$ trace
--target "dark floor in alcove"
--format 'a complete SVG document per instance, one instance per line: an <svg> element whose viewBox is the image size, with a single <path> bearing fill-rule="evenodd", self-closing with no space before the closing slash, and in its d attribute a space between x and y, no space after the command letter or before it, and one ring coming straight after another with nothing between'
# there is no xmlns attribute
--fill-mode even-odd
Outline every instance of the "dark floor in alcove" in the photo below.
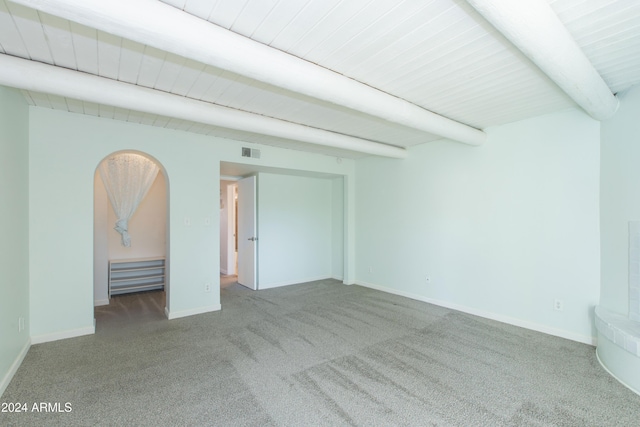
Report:
<svg viewBox="0 0 640 427"><path fill-rule="evenodd" d="M164 310L165 306L165 291L148 291L144 292L114 296L110 299L109 305L99 306L95 307L96 333L99 333L106 328L116 328L125 324L161 319L166 317Z"/></svg>
<svg viewBox="0 0 640 427"><path fill-rule="evenodd" d="M166 318L165 310L166 302L166 295L165 291L149 291L113 296L110 300L109 305L95 307L96 331L98 333L106 328L118 327L133 322L139 322L156 320ZM221 275L220 280L221 298L224 298L224 290L238 286L240 290L245 288L237 284L237 275Z"/></svg>

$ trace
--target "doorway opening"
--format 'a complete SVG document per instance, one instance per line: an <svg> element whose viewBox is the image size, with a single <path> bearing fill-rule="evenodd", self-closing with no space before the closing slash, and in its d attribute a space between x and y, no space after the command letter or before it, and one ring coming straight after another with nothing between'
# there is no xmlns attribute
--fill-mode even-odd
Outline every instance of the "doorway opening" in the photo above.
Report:
<svg viewBox="0 0 640 427"><path fill-rule="evenodd" d="M237 209L238 189L237 180L222 179L220 183L220 284L221 288L227 287L236 282L237 282L238 260L238 224Z"/></svg>
<svg viewBox="0 0 640 427"><path fill-rule="evenodd" d="M257 259L256 204L256 175L236 178L232 180L224 179L220 181L221 206L220 225L220 257L221 287L236 283L253 290L258 290L256 263Z"/></svg>
<svg viewBox="0 0 640 427"><path fill-rule="evenodd" d="M346 276L347 237L345 177L341 175L276 168L263 166L220 162L221 201L220 260L221 288L228 286L227 281L231 272L237 272L238 280L234 283L246 285L240 288L260 290L328 279L343 281ZM243 265L252 267L256 286L252 287L243 277ZM254 215L250 220L243 219L243 206ZM247 257L242 250L243 244L248 244L251 256ZM237 207L231 197L238 188ZM238 266L230 265L237 253ZM251 183L249 191L243 187L243 183ZM244 200L248 193L252 205Z"/></svg>
<svg viewBox="0 0 640 427"><path fill-rule="evenodd" d="M94 176L94 314L98 330L107 325L150 319L166 318L170 301L169 294L169 184L166 172L159 162L147 154L135 151L118 151L104 158L97 166Z"/></svg>

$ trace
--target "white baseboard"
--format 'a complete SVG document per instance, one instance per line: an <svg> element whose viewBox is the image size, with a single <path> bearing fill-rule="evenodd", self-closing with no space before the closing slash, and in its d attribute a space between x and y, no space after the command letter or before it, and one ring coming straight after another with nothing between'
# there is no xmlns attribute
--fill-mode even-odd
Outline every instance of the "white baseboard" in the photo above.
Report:
<svg viewBox="0 0 640 427"><path fill-rule="evenodd" d="M222 269L221 267L220 272L221 275L226 275L224 276L228 275L227 271L226 269Z"/></svg>
<svg viewBox="0 0 640 427"><path fill-rule="evenodd" d="M110 302L109 299L101 299L97 300L94 300L94 307L96 306L100 306L109 305Z"/></svg>
<svg viewBox="0 0 640 427"><path fill-rule="evenodd" d="M259 283L258 286L258 290L262 290L292 285L305 283L315 281L330 279L333 277L324 275L320 276L307 278L278 282L266 283L267 284Z"/></svg>
<svg viewBox="0 0 640 427"><path fill-rule="evenodd" d="M169 320L185 317L222 310L220 304L210 306L202 307L191 309L179 311L174 311L170 312L165 306L165 314Z"/></svg>
<svg viewBox="0 0 640 427"><path fill-rule="evenodd" d="M37 344L54 341L81 336L95 334L95 319L94 321L94 325L92 326L70 330L57 332L53 333L34 336L31 337L31 344Z"/></svg>
<svg viewBox="0 0 640 427"><path fill-rule="evenodd" d="M447 308L466 313L512 325L555 336L586 344L596 346L597 344L597 338L592 336L587 336L568 331L547 326L524 320L502 315L487 311L461 305L449 302L430 298L419 295L361 281L355 281L357 285L397 295Z"/></svg>
<svg viewBox="0 0 640 427"><path fill-rule="evenodd" d="M341 276L332 276L331 278L335 280L343 282L341 281L343 281L343 277Z"/></svg>
<svg viewBox="0 0 640 427"><path fill-rule="evenodd" d="M23 361L31 345L31 341L29 338L19 353L12 364L0 383L0 397L2 396L12 379L15 374Z"/></svg>

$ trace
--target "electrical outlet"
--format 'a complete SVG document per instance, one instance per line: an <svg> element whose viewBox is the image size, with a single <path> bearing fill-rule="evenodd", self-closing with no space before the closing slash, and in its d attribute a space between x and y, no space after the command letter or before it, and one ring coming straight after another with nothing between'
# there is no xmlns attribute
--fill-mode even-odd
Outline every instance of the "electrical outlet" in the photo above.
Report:
<svg viewBox="0 0 640 427"><path fill-rule="evenodd" d="M431 284L431 280L430 276L426 276L425 281L427 285Z"/></svg>
<svg viewBox="0 0 640 427"><path fill-rule="evenodd" d="M559 311L563 311L564 306L563 301L564 300L556 299L554 302L554 310Z"/></svg>
<svg viewBox="0 0 640 427"><path fill-rule="evenodd" d="M206 284L205 282L204 288L204 292L208 293L211 292L211 283L207 282Z"/></svg>
<svg viewBox="0 0 640 427"><path fill-rule="evenodd" d="M368 272L371 273L373 272L373 270L372 266L369 266L368 268Z"/></svg>
<svg viewBox="0 0 640 427"><path fill-rule="evenodd" d="M184 217L184 225L187 226L191 226L191 218L189 217Z"/></svg>

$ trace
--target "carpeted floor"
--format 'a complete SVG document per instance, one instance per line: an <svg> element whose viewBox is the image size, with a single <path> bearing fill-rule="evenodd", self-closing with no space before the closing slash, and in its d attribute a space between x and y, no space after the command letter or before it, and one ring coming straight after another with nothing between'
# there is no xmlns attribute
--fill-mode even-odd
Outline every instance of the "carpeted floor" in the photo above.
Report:
<svg viewBox="0 0 640 427"><path fill-rule="evenodd" d="M254 292L227 280L222 287L222 311L169 321L164 318L162 292L113 298L111 306L96 309L97 331L95 335L32 346L1 402L49 403L71 404L71 412L0 414L1 426L211 426L277 426L352 425L375 426L637 426L640 422L640 397L619 384L599 366L592 347L357 286L348 286L329 280Z"/></svg>

